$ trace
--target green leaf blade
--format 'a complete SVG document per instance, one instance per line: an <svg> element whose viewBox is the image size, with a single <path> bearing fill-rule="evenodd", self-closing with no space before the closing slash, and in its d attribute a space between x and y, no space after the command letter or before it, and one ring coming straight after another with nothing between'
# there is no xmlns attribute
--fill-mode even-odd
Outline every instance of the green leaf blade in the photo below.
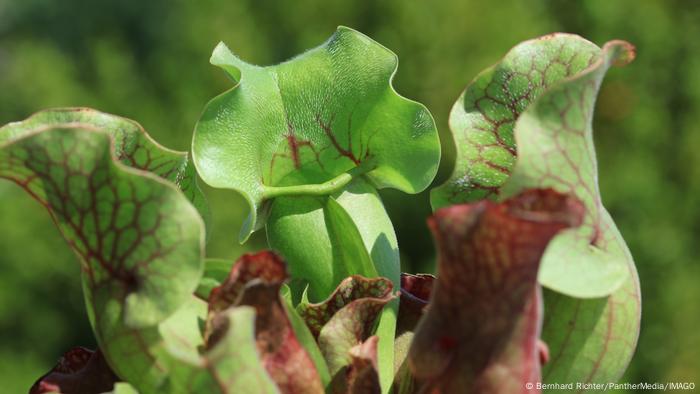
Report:
<svg viewBox="0 0 700 394"><path fill-rule="evenodd" d="M167 150L153 143L136 123L84 108L44 111L23 122L10 124L0 129L0 176L20 185L47 208L62 234L79 258L83 274L83 288L88 314L98 343L112 369L123 379L128 380L144 393L159 392L169 382L171 366L177 363L169 349L196 356L198 344L202 342L197 320L205 311L203 303L193 300L192 293L201 275L205 233L204 224L196 209L177 185L163 178L182 180L186 176L186 154Z"/></svg>
<svg viewBox="0 0 700 394"><path fill-rule="evenodd" d="M603 240L611 237L608 230L614 223L601 221L604 212L597 183L597 168L591 130L592 113L598 89L605 73L612 63L630 61L634 54L629 44L618 41L611 42L602 49L576 35L555 34L522 43L509 52L502 61L480 75L465 91L453 108L450 123L458 149L455 172L445 184L431 192L433 207L485 198L502 199L514 195L525 189L551 187L561 192L574 194L585 203L588 213L585 226L557 236L545 256L539 279L544 286L572 296L588 298L606 296L620 287L628 275L626 258L615 242ZM613 250L599 246L608 243Z"/></svg>
<svg viewBox="0 0 700 394"><path fill-rule="evenodd" d="M130 167L152 173L177 185L197 209L204 220L208 222L210 214L208 204L197 182L197 175L188 153L172 150L161 145L151 138L141 125L134 121L88 108L57 108L40 111L25 120L11 123L2 127L0 134L0 144L16 139L24 135L32 133L37 129L63 125L69 125L73 126L82 125L86 128L104 131L110 135L113 140L115 157L123 164Z"/></svg>
<svg viewBox="0 0 700 394"><path fill-rule="evenodd" d="M192 359L179 363L172 373L173 381L168 389L174 393L199 392L216 393L245 392L258 392L262 394L276 394L281 393L266 371L256 349L255 338L255 308L247 306L240 306L224 310L217 318L217 328L220 339L197 359Z"/></svg>
<svg viewBox="0 0 700 394"><path fill-rule="evenodd" d="M529 187L551 187L561 192L574 194L585 204L587 213L584 225L558 237L550 246L544 258L539 276L540 283L553 290L577 297L589 298L609 295L621 286L629 277L629 266L634 264L613 222L603 207L597 181L597 166L591 128L595 100L604 75L613 63L631 56L633 49L630 44L613 40L601 50L594 63L584 71L551 87L521 115L516 126L515 135L518 146L518 161L508 182L503 186L502 195L506 197Z"/></svg>
<svg viewBox="0 0 700 394"><path fill-rule="evenodd" d="M604 75L611 65L623 65L634 59L634 48L626 42L612 41L601 49L577 36L555 34L523 43L514 49L498 64L478 77L456 104L451 115L451 127L458 145L458 155L455 173L445 185L433 191L431 198L434 207L482 198L501 199L531 188L550 187L560 192L574 195L584 203L586 210L583 226L560 233L550 244L543 258L538 277L540 283L552 290L545 293L546 319L542 336L563 362L547 364L545 376L548 382L604 382L616 379L623 373L636 345L641 313L639 286L633 259L613 221L603 206L597 182L598 173L591 127L595 99ZM489 152L490 148L517 150L517 160L504 160L500 155ZM554 71L530 75L528 84L516 78L525 70L537 70L544 67ZM519 58L533 59L519 70L508 64ZM476 105L479 100L488 105ZM497 100L507 105L499 107ZM594 364L584 360L597 360Z"/></svg>
<svg viewBox="0 0 700 394"><path fill-rule="evenodd" d="M469 84L452 109L449 121L457 150L457 157L453 174L443 185L431 191L431 202L434 209L457 203L471 202L485 198L497 198L499 189L509 177L516 160L516 145L513 132L515 125L523 111L549 87L584 70L594 59L599 50L595 45L577 36L565 34L553 34L519 44L506 54L500 62L480 74Z"/></svg>

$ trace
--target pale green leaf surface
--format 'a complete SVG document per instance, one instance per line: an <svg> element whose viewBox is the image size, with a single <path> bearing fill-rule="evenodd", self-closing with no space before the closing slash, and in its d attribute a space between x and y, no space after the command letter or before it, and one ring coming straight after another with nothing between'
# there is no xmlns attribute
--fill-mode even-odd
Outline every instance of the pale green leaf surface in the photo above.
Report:
<svg viewBox="0 0 700 394"><path fill-rule="evenodd" d="M615 63L625 64L634 57L633 48L625 42L614 41L605 45L591 66L579 74L551 87L521 115L515 130L518 158L511 177L503 188L503 195L507 196L531 187L548 187L577 196L587 206L584 224L576 230L569 230L554 239L544 255L539 275L540 283L559 292L546 292L545 297L546 317L542 337L549 344L552 360L543 369L543 378L549 382L609 382L618 380L625 370L635 350L638 337L641 311L640 292L637 274L633 259L622 237L602 203L597 182L597 168L591 128L594 104L598 89L609 66ZM610 289L615 290L605 298L582 300L570 296L586 297L607 295Z"/></svg>
<svg viewBox="0 0 700 394"><path fill-rule="evenodd" d="M549 188L575 195L587 207L583 226L561 233L551 242L543 258L539 274L540 283L556 292L545 292L546 320L542 334L556 360L545 366L544 376L548 382L602 382L616 380L624 371L634 350L639 329L640 306L638 281L633 261L622 238L602 204L597 182L597 170L591 125L596 95L607 70L612 63L625 64L634 58L633 48L625 42L613 41L601 49L580 37L566 34L554 34L520 44L508 53L501 62L481 74L467 89L453 109L450 121L458 151L455 172L446 183L432 192L431 199L434 207L486 198L503 199L530 188ZM593 298L582 301L571 297Z"/></svg>
<svg viewBox="0 0 700 394"><path fill-rule="evenodd" d="M543 258L539 274L539 283L553 290L576 297L595 297L606 296L619 288L629 277L629 265L634 265L613 221L605 213L598 187L596 159L591 127L596 96L607 69L616 61L624 61L633 50L629 44L618 41L607 43L588 69L547 89L518 119L515 129L515 136L518 149L518 159L511 175L501 191L502 198L513 195L527 188L552 188L558 191L574 195L582 201L586 208L586 217L583 225L560 235L553 240Z"/></svg>
<svg viewBox="0 0 700 394"><path fill-rule="evenodd" d="M626 369L635 351L639 335L641 311L641 296L638 276L629 252L624 248L630 262L628 266L629 275L623 286L607 297L591 299L574 298L557 292L546 290L544 294L545 318L542 331L542 339L548 344L550 352L550 362L543 366L543 380L547 382L569 383L574 382L594 382L601 383L618 381ZM621 236L616 232L619 242L624 246ZM603 213L610 220L608 213Z"/></svg>
<svg viewBox="0 0 700 394"><path fill-rule="evenodd" d="M84 276L93 292L105 295L96 299L95 309L102 310L106 302L123 302L125 324L135 327L153 325L165 319L190 297L201 275L204 230L201 218L193 207L174 185L150 173L124 166L113 159L111 141L108 134L78 124L55 128L42 127L0 144L0 177L15 181L47 208L64 236L81 260Z"/></svg>
<svg viewBox="0 0 700 394"><path fill-rule="evenodd" d="M242 306L230 308L218 315L220 330L224 331L220 338L199 357L194 358L182 357L183 362L177 364L173 370L170 389L174 392L183 393L242 393L253 392L263 394L280 392L277 387L266 371L258 355L255 340L255 308Z"/></svg>
<svg viewBox="0 0 700 394"><path fill-rule="evenodd" d="M38 128L69 124L73 127L84 125L90 129L96 129L106 132L113 138L114 148L114 154L121 163L130 167L150 172L176 184L183 192L197 209L204 220L208 222L210 213L208 204L197 183L197 177L195 169L189 158L189 153L172 150L162 146L152 139L146 131L137 122L121 117L86 108L57 108L38 112L25 120L5 125L0 132L0 144L15 139L32 132Z"/></svg>
<svg viewBox="0 0 700 394"><path fill-rule="evenodd" d="M134 387L129 384L125 382L119 382L114 385L113 392L112 390L111 394L140 394L133 388Z"/></svg>
<svg viewBox="0 0 700 394"><path fill-rule="evenodd" d="M620 48L603 52L595 45L575 35L554 34L520 44L514 48L497 64L479 75L467 88L453 108L450 121L458 152L454 173L446 183L432 191L431 198L434 207L486 198L505 198L529 187L549 187L574 194L585 203L589 214L584 226L558 236L549 248L540 271L540 282L551 289L577 297L598 297L608 295L621 286L628 275L624 254L588 245L602 229L615 223L599 224L600 212L603 208L597 183L597 172L591 126L593 108L597 91L610 62L619 54L625 56L623 44L617 44ZM540 110L545 100L550 102L547 115ZM556 93L569 85L568 92Z"/></svg>

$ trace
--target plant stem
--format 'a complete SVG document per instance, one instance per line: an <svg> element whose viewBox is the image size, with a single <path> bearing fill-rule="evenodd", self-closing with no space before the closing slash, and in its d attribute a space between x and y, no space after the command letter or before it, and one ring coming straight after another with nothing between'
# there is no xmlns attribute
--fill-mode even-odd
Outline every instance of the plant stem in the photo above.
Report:
<svg viewBox="0 0 700 394"><path fill-rule="evenodd" d="M293 195L298 196L320 196L329 195L343 188L354 178L350 173L343 173L328 181L320 184L312 184L288 186L265 186L263 192L263 199L269 199L284 196L289 196Z"/></svg>

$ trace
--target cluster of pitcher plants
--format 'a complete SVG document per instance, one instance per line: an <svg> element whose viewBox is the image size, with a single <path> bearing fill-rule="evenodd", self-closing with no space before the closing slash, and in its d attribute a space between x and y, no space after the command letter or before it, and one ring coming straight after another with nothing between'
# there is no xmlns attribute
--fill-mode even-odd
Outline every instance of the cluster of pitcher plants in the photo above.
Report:
<svg viewBox="0 0 700 394"><path fill-rule="evenodd" d="M434 118L424 105L398 95L391 85L399 61L392 52L359 32L341 26L325 43L279 65L261 67L244 62L219 43L210 60L231 78L233 87L209 101L195 127L191 152L177 152L159 145L135 121L85 108L50 109L0 128L0 177L15 182L45 207L80 262L85 306L99 349L72 348L30 389L31 393L521 393L571 382L588 383L616 381L623 374L636 346L640 315L640 287L631 253L601 201L591 124L597 93L609 66L626 64L634 58L634 47L620 40L599 47L576 35L553 34L519 44L468 85L451 110L449 125L457 149L454 171L446 182L430 191L433 214L427 220L437 248L437 275L401 272L398 240L377 190L390 187L410 194L422 192L433 183L442 153ZM200 180L213 187L235 190L246 199L250 211L238 238L245 243L253 232L264 229L270 249L242 256L235 262L205 256L208 220L212 214L198 185Z"/></svg>

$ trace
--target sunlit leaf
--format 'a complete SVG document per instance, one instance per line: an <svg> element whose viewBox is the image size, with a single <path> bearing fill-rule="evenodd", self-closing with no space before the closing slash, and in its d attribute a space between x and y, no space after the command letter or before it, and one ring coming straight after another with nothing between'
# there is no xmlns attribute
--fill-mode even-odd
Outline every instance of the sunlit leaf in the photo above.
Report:
<svg viewBox="0 0 700 394"><path fill-rule="evenodd" d="M308 283L308 295L312 301L318 301L328 296L344 278L354 274L370 277L385 276L398 279L398 257L395 234L379 197L373 188L359 179L351 183L346 190L336 196L324 197L295 197L279 198L273 203L267 227L267 235L271 247L283 254L289 262L292 276ZM378 263L375 267L375 256Z"/></svg>
<svg viewBox="0 0 700 394"><path fill-rule="evenodd" d="M551 382L604 382L617 380L624 371L636 346L641 311L638 279L633 260L617 228L602 204L597 182L597 168L591 128L595 98L605 73L612 64L624 65L635 57L631 44L619 41L610 42L601 49L578 36L555 34L521 44L508 53L501 62L481 74L467 89L453 109L450 124L459 150L455 172L446 184L432 192L431 198L434 207L481 198L505 198L532 187L551 187L558 191L575 195L586 207L585 223L577 229L565 231L554 239L544 255L539 275L540 283L553 290L544 292L547 315L543 329L543 336L550 346L553 361L545 366L544 378ZM608 298L579 299L603 296Z"/></svg>
<svg viewBox="0 0 700 394"><path fill-rule="evenodd" d="M270 246L281 253L289 262L292 276L300 280L297 288L292 287L292 291L298 293L305 289L310 300L316 302L328 297L340 282L349 275L357 274L369 277L380 276L391 280L396 288L399 284L399 257L396 236L391 223L376 189L361 177L350 182L343 191L327 197L279 197L273 202L266 229ZM379 344L379 366L384 387L388 389L393 374L394 350L393 346L398 306L398 300L393 300L383 310L375 334L381 338Z"/></svg>
<svg viewBox="0 0 700 394"><path fill-rule="evenodd" d="M452 110L450 124L458 151L455 171L447 183L431 192L433 207L486 198L505 198L529 187L551 187L561 192L575 194L587 207L586 225L558 236L544 258L539 277L544 286L575 297L598 297L608 295L619 288L629 276L629 259L624 247L605 239L614 239L617 231L612 221L606 220L597 183L597 170L591 125L596 95L604 74L613 62L625 63L634 57L630 44L618 41L610 42L603 50L578 36L554 34L520 44L511 50L499 63L483 72L469 85Z"/></svg>
<svg viewBox="0 0 700 394"><path fill-rule="evenodd" d="M515 130L518 158L511 177L503 187L502 195L509 196L531 187L551 187L561 192L573 194L583 202L586 208L584 223L579 229L563 232L552 241L543 259L539 277L540 283L557 292L545 292L545 306L548 315L543 330L543 339L549 344L552 360L544 370L544 379L555 382L605 382L618 380L626 368L636 347L641 312L638 278L632 257L622 237L602 203L597 183L597 169L591 125L596 94L608 67L614 64L625 64L634 58L633 48L627 42L613 41L604 46L588 69L546 90L520 117ZM570 296L587 297L608 295L611 288L615 291L605 299L579 300Z"/></svg>
<svg viewBox="0 0 700 394"><path fill-rule="evenodd" d="M439 141L433 119L425 107L398 95L390 84L398 64L396 55L364 35L349 28L341 27L323 44L279 65L262 67L249 64L239 59L222 43L215 50L210 61L225 70L236 84L232 89L213 99L206 107L196 127L193 143L194 160L203 179L213 187L236 189L247 199L251 209L249 218L241 233L241 239L245 240L254 229L259 227L258 214L264 200L284 195L326 195L340 188L356 175L365 174L377 187L390 187L411 193L419 192L429 185L436 173L440 155Z"/></svg>
<svg viewBox="0 0 700 394"><path fill-rule="evenodd" d="M407 357L414 335L415 327L423 316L427 308L435 281L435 276L428 274L413 274L401 273L400 305L394 344L394 370L395 374L394 383L397 393L412 393L415 389L414 379L408 367Z"/></svg>

